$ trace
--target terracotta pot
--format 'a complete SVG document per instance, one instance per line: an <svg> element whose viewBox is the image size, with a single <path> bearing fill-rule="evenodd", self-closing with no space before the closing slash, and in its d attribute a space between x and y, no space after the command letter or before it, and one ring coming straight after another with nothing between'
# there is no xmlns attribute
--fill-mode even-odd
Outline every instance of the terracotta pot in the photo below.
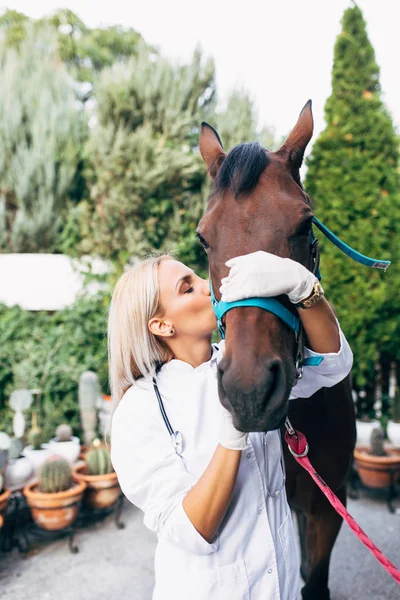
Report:
<svg viewBox="0 0 400 600"><path fill-rule="evenodd" d="M387 451L387 456L378 456L370 455L370 447L359 447L354 450L354 456L360 478L365 485L372 488L385 488L390 486L390 472L395 470L395 482L400 472L400 450L391 449Z"/></svg>
<svg viewBox="0 0 400 600"><path fill-rule="evenodd" d="M9 497L11 493L11 489L5 489L0 495L0 515L4 514L4 513L6 509Z"/></svg>
<svg viewBox="0 0 400 600"><path fill-rule="evenodd" d="M87 472L87 464L82 464L74 467L72 471L72 477L79 482L83 482L87 485L84 497L84 503L92 509L104 509L109 507L115 503L120 495L121 491L118 481L116 472L100 475L89 475Z"/></svg>
<svg viewBox="0 0 400 600"><path fill-rule="evenodd" d="M53 493L44 493L38 491L38 483L37 481L30 484L23 489L23 493L31 510L32 517L38 526L44 529L53 531L62 529L71 525L77 519L79 508L86 486L85 482L78 482L74 481L72 487L65 491Z"/></svg>

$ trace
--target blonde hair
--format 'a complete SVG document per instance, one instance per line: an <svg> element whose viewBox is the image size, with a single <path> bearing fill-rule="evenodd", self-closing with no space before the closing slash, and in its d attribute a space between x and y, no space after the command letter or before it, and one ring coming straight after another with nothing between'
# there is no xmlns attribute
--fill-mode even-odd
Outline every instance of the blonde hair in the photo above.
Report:
<svg viewBox="0 0 400 600"><path fill-rule="evenodd" d="M160 302L158 268L163 261L175 258L169 254L163 254L156 256L150 256L133 266L120 277L113 291L108 318L108 344L109 378L112 400L112 415L127 389L138 379L149 374L154 374L157 364L169 361L173 357L172 352L168 346L161 338L157 338L148 328L148 321L153 318L163 316L163 309Z"/></svg>

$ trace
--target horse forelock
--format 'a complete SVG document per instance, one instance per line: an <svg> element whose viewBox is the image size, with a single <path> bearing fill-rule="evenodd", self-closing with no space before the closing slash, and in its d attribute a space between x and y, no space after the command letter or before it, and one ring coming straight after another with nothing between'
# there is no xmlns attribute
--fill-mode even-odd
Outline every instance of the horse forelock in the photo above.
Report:
<svg viewBox="0 0 400 600"><path fill-rule="evenodd" d="M250 192L256 187L261 175L270 162L267 151L257 142L245 143L235 146L228 154L222 164L215 181L213 193L223 192L229 190L233 192L236 199L241 193Z"/></svg>

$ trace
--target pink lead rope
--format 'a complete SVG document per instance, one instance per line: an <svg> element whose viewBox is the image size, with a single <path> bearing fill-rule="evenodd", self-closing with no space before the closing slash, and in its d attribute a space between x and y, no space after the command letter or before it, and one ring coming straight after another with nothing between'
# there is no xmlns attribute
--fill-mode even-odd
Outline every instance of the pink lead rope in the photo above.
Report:
<svg viewBox="0 0 400 600"><path fill-rule="evenodd" d="M285 424L286 429L285 436L285 440L288 445L290 451L298 463L307 470L315 482L335 509L348 524L355 534L374 555L387 571L400 586L400 572L385 556L377 546L373 543L362 529L348 512L342 503L316 471L307 457L309 447L304 434L294 429L287 418Z"/></svg>

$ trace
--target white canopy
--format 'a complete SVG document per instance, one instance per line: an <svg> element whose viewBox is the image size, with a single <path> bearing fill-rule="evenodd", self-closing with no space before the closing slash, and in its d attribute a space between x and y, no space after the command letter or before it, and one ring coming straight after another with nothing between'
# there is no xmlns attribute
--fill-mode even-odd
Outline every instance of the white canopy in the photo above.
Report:
<svg viewBox="0 0 400 600"><path fill-rule="evenodd" d="M8 306L17 305L24 309L33 311L42 310L55 311L72 305L83 288L84 274L90 271L96 274L106 273L110 268L109 264L100 259L87 256L78 260L62 254L0 254L0 302ZM86 288L90 294L97 292L102 286L97 282L92 282Z"/></svg>

